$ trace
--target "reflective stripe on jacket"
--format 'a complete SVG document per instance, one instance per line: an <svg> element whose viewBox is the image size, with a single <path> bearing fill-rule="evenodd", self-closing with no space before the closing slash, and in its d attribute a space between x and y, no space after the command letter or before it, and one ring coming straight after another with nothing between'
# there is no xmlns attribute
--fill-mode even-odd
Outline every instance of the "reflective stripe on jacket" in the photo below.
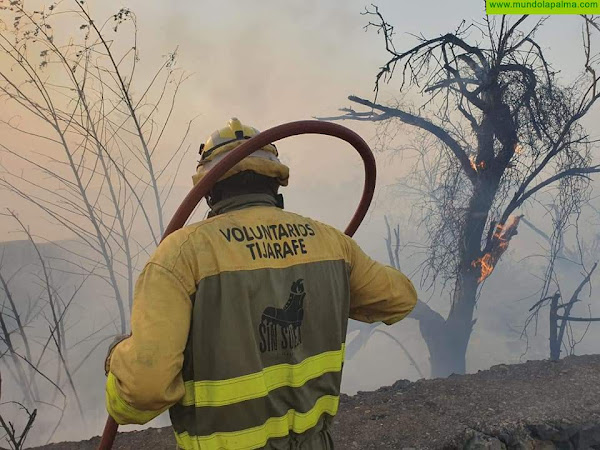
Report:
<svg viewBox="0 0 600 450"><path fill-rule="evenodd" d="M132 313L132 336L116 346L110 358L110 370L107 386L107 408L118 423L144 423L169 408L178 446L184 449L325 448L330 423L338 408L346 331L348 317L367 322L381 321L391 324L405 317L416 304L416 293L410 281L399 271L371 260L354 241L330 226L274 207L275 200L267 195L247 195L231 199L218 206L216 216L173 233L156 250L137 281Z"/></svg>

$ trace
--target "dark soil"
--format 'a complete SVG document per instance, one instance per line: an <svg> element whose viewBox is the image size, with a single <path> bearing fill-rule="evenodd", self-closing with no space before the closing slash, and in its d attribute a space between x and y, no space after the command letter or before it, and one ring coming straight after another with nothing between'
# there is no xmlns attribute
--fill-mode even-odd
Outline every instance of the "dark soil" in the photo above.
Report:
<svg viewBox="0 0 600 450"><path fill-rule="evenodd" d="M337 449L440 449L449 448L484 449L579 449L600 449L600 355L568 357L558 362L532 361L517 365L500 365L476 374L458 376L454 375L446 379L423 380L413 383L402 379L389 387L383 387L374 392L360 392L352 398L343 394L333 433ZM174 449L174 440L170 427L118 434L114 449ZM97 437L87 441L53 444L37 448L41 450L94 450L99 441Z"/></svg>

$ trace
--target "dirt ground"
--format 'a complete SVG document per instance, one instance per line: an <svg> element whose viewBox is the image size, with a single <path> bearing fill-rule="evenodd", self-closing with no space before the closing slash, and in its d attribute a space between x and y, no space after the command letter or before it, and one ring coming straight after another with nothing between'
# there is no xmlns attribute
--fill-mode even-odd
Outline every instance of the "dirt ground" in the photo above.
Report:
<svg viewBox="0 0 600 450"><path fill-rule="evenodd" d="M333 433L337 449L449 449L453 448L478 449L576 449L581 448L600 449L600 355L568 357L558 362L532 361L517 365L500 365L476 374L458 376L454 375L446 379L423 380L413 383L402 379L389 387L383 387L374 392L360 392L352 398L343 394ZM170 427L118 434L114 449L174 449L174 441ZM94 438L88 441L53 444L37 448L41 450L91 450L96 448L100 439Z"/></svg>

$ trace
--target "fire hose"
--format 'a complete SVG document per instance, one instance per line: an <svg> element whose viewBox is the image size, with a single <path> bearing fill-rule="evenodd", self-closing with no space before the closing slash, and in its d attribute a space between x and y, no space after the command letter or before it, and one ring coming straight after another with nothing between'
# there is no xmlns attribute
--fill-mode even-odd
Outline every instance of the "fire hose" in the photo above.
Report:
<svg viewBox="0 0 600 450"><path fill-rule="evenodd" d="M187 195L173 216L164 233L161 242L171 233L183 227L200 201L207 195L213 186L226 172L243 159L263 147L284 138L302 134L321 134L339 138L351 144L359 153L363 161L365 173L365 178L362 196L359 205L345 231L346 235L351 236L355 233L367 212L373 197L376 180L376 166L374 157L367 143L355 132L338 124L313 120L305 120L283 124L272 128L258 134L234 149L215 166ZM119 426L110 415L107 419L98 450L111 450Z"/></svg>

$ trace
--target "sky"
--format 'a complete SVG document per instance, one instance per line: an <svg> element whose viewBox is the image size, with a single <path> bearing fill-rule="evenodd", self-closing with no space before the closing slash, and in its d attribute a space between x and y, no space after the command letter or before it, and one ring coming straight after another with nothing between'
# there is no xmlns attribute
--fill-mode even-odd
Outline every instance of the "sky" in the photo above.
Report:
<svg viewBox="0 0 600 450"><path fill-rule="evenodd" d="M178 182L180 198L188 188L197 158L196 148L213 130L223 127L232 116L261 130L286 122L336 114L338 108L350 106L347 96L353 94L372 100L375 74L387 58L382 37L373 30L363 30L369 18L361 14L369 4L358 0L340 1L205 1L151 2L135 0L117 1L89 2L92 13L99 19L110 16L124 6L136 13L139 32L139 87L170 52L177 48L177 67L192 75L182 88L176 106L169 139L175 143L190 119L195 118L190 140L193 150L185 156ZM360 160L345 143L329 138L314 136L301 136L279 143L282 159L291 166L288 208L324 220L342 228L352 215L351 209L360 194L362 173ZM383 1L378 4L380 11L395 28L397 49L415 42L414 35L435 36L455 28L463 21L481 20L484 2ZM550 20L540 34L541 42L568 78L582 62L582 54L572 50L580 41L579 23L569 16ZM404 164L387 165L380 157L378 193L406 172ZM372 143L376 128L371 124L346 121L342 123L357 132ZM344 194L349 199L340 204L339 199L328 193L338 193L338 187L349 184L355 185ZM397 97L397 83L383 87L382 99ZM0 219L0 233L8 239L17 237L8 235L12 225ZM37 213L19 202L9 204L29 213L25 218L34 219ZM168 139L160 150L166 152L171 150ZM412 100L417 103L423 100L416 95Z"/></svg>
<svg viewBox="0 0 600 450"><path fill-rule="evenodd" d="M363 30L369 19L361 13L369 3L357 0L249 1L234 0L206 1L91 0L89 4L92 15L100 20L127 6L136 13L139 32L140 82L146 80L167 54L177 48L177 67L191 74L178 96L171 130L159 151L168 152L186 127L187 121L196 118L190 136L192 151L185 155L168 213L172 211L191 186L191 177L196 166L198 145L214 130L224 126L232 116L261 130L287 122L337 114L337 108L351 106L346 96L353 94L372 99L375 76L379 67L387 61L382 37L373 30ZM291 168L290 185L282 191L286 197L286 208L344 229L360 198L363 176L360 159L346 143L322 136L299 136L278 143L281 158ZM512 330L515 310L524 307L519 301L531 280L514 262L540 246L525 230L511 245L513 256L502 268L503 277L491 277L486 288L493 298L504 302L487 301L478 307L478 316L485 317L476 329L469 350L469 370L473 371L501 362L517 362L526 345ZM484 10L482 1L423 1L387 0L376 3L385 17L396 29L396 49L408 48L415 41L414 35L433 37L454 29L463 21L481 20ZM409 204L401 198L394 197L391 187L399 176L406 175L411 162L377 153L379 177L374 203L355 238L367 253L381 261L386 261L384 213L406 225ZM388 358L383 350L392 348L393 344L383 335L374 337L357 359L346 364L343 389L350 393L392 383L399 378L418 379L417 371L401 358ZM571 79L582 62L579 21L572 17L557 17L549 20L539 34L539 41L565 80ZM51 239L69 238L47 224L39 212L0 191L1 206L16 209L23 219ZM393 329L393 334L404 340L424 369L427 364L426 351L415 321L407 321ZM342 122L372 144L377 130L371 123ZM14 232L14 223L0 216L0 241L24 238ZM543 335L537 340L532 337L532 351L528 357L544 357L545 339ZM393 99L398 95L396 82L382 89L382 99ZM600 115L596 110L587 123L597 134ZM0 142L13 142L7 131L0 126ZM598 351L592 341L582 344L584 352ZM433 302L443 311L449 306L446 298ZM11 111L0 107L0 115L10 116ZM95 421L101 423L103 413L100 408ZM501 282L507 279L514 280L510 287ZM423 101L419 96L411 96L410 101ZM505 343L498 335L511 335ZM400 143L409 141L400 135Z"/></svg>
<svg viewBox="0 0 600 450"><path fill-rule="evenodd" d="M99 19L110 16L123 7L131 8L137 15L140 87L168 53L177 48L177 67L192 75L181 89L172 121L170 140L175 143L190 119L195 118L190 141L194 149L214 130L223 127L230 117L237 117L261 130L286 122L336 114L338 108L350 106L347 96L353 94L372 99L375 75L378 69L387 59L382 37L373 30L363 30L369 18L361 14L369 4L358 0L340 1L204 1L152 2L132 0L125 1L89 2L92 13ZM345 143L326 137L302 136L279 143L282 158L291 168L288 202L289 208L331 223L341 228L348 222L360 191L362 173L360 160ZM484 2L383 1L378 4L380 11L395 28L397 49L415 42L413 35L435 36L455 28L463 21L481 20ZM540 40L558 66L569 78L582 63L582 53L572 51L580 42L579 23L571 16L553 19L541 30ZM178 184L180 198L188 190L198 154L193 150L185 156ZM406 171L403 164L387 165L380 158L378 193ZM372 124L345 121L344 125L358 132L370 143L376 131ZM340 204L339 199L329 194L338 192L338 187L347 184L356 185L344 194L349 199ZM397 83L383 87L382 99L397 97ZM38 214L21 203L10 202L32 221ZM10 240L11 223L0 219L0 234ZM160 151L170 151L168 139ZM417 96L412 101L423 101Z"/></svg>

